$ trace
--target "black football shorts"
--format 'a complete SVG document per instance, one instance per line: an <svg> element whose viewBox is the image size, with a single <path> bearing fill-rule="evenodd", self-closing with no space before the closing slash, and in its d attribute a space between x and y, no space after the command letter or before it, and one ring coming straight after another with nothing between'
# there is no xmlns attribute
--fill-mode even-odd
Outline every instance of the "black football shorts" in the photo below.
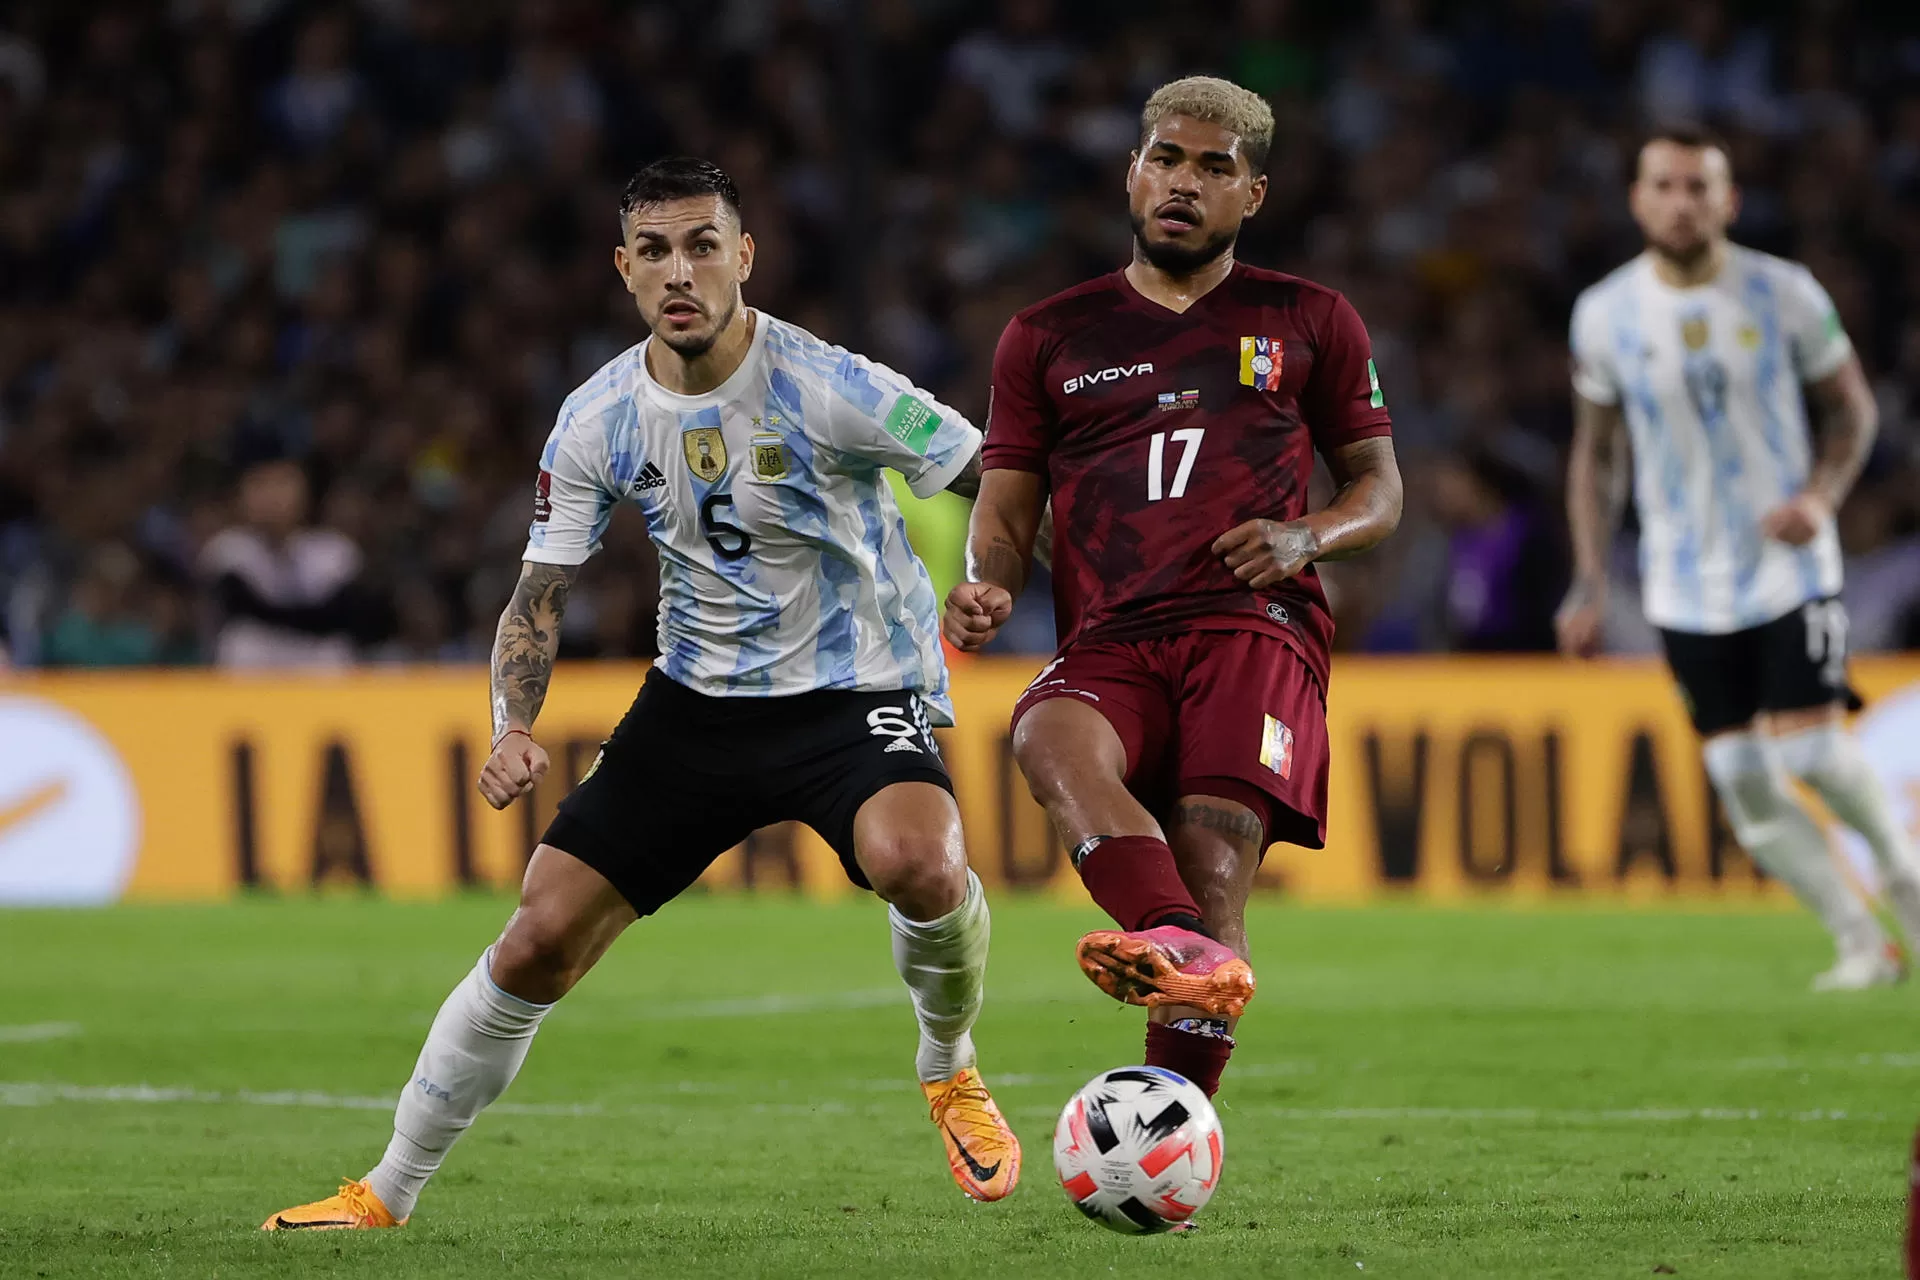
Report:
<svg viewBox="0 0 1920 1280"><path fill-rule="evenodd" d="M563 801L541 841L577 857L604 875L642 916L650 915L689 887L718 856L761 827L793 819L810 826L836 851L850 880L870 889L854 855L854 816L865 800L896 782L922 781L953 790L919 696L911 692L816 691L781 697L711 697L690 689L653 670L584 778Z"/></svg>
<svg viewBox="0 0 1920 1280"><path fill-rule="evenodd" d="M1763 712L1796 711L1840 703L1856 711L1863 703L1847 683L1847 614L1837 598L1812 601L1772 621L1733 633L1707 634L1661 630L1668 663L1682 691L1693 725L1702 736L1743 728Z"/></svg>

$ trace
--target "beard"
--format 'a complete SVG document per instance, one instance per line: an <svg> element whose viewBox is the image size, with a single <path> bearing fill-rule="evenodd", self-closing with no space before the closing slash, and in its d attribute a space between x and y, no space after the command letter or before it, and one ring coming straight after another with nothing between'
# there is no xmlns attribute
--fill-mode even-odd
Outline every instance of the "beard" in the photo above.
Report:
<svg viewBox="0 0 1920 1280"><path fill-rule="evenodd" d="M1689 270L1697 266L1711 254L1714 242L1712 238L1704 235L1689 241L1677 244L1671 241L1648 241L1654 252L1682 269Z"/></svg>
<svg viewBox="0 0 1920 1280"><path fill-rule="evenodd" d="M1150 242L1146 233L1146 219L1136 211L1129 215L1135 242L1142 257L1155 268L1174 276L1188 275L1217 260L1235 245L1238 228L1218 232L1195 245Z"/></svg>
<svg viewBox="0 0 1920 1280"><path fill-rule="evenodd" d="M734 320L740 305L740 298L736 291L726 310L709 330L703 333L671 335L656 329L655 334L667 347L684 360L698 359L708 353Z"/></svg>

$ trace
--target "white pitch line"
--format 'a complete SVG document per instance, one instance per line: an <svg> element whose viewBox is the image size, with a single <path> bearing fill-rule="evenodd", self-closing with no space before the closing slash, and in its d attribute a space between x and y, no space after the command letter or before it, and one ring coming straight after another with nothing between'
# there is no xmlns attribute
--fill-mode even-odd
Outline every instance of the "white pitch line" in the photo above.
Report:
<svg viewBox="0 0 1920 1280"><path fill-rule="evenodd" d="M907 989L902 985L886 988L853 990L812 994L774 995L649 1007L645 1011L646 1020L716 1018L800 1014L881 1007L908 1002Z"/></svg>
<svg viewBox="0 0 1920 1280"><path fill-rule="evenodd" d="M223 1091L146 1085L86 1086L62 1083L0 1082L0 1106L40 1107L60 1102L232 1105L236 1104L338 1110L393 1110L398 1095L383 1097L338 1095L315 1091ZM554 1116L603 1115L599 1107L588 1104L522 1104L500 1101L488 1109L508 1114Z"/></svg>
<svg viewBox="0 0 1920 1280"><path fill-rule="evenodd" d="M231 1105L286 1107L309 1109L389 1112L395 1107L396 1098L330 1094L318 1091L223 1091L146 1085L91 1086L38 1082L0 1082L0 1107L41 1107L64 1103ZM520 1116L591 1118L630 1117L684 1114L685 1108L665 1102L608 1107L593 1103L529 1103L497 1102L487 1108L487 1113ZM751 1114L798 1116L821 1114L890 1114L897 1109L887 1104L855 1103L829 1096L807 1103L750 1103L741 1108ZM666 1087L675 1092L700 1092L699 1088Z"/></svg>
<svg viewBox="0 0 1920 1280"><path fill-rule="evenodd" d="M1376 1122L1443 1121L1524 1123L1587 1123L1662 1124L1695 1121L1732 1122L1786 1121L1796 1123L1885 1122L1887 1115L1833 1109L1777 1110L1730 1108L1627 1108L1623 1109L1395 1107L1309 1108L1229 1104L1228 1115L1251 1114L1301 1122ZM65 1103L244 1105L333 1110L391 1111L395 1098L332 1094L316 1091L224 1091L147 1085L87 1086L54 1082L0 1082L0 1106L39 1107ZM497 1103L487 1109L490 1113L527 1116L601 1118L682 1112L684 1108L665 1102L607 1107L594 1103ZM742 1108L754 1114L889 1114L897 1108L885 1103L851 1103L843 1097L825 1095L808 1102L751 1103ZM1021 1116L1055 1117L1054 1107L1022 1106L1008 1109ZM692 1092L667 1085L665 1090Z"/></svg>
<svg viewBox="0 0 1920 1280"><path fill-rule="evenodd" d="M1779 1071L1844 1070L1859 1068L1884 1068L1900 1070L1920 1068L1920 1053L1864 1053L1852 1055L1836 1055L1819 1058L1799 1058L1784 1056L1774 1056L1739 1059L1730 1064L1731 1069L1739 1071Z"/></svg>
<svg viewBox="0 0 1920 1280"><path fill-rule="evenodd" d="M672 1019L727 1018L822 1013L908 1005L910 997L904 984L889 987L808 993L784 993L650 1006L616 1020L627 1021L637 1018L652 1021ZM1055 990L1000 993L992 999L993 1006L1063 1004L1073 1003Z"/></svg>
<svg viewBox="0 0 1920 1280"><path fill-rule="evenodd" d="M1008 1088L1042 1086L1064 1086L1076 1089L1093 1077L1067 1073L1024 1073L989 1071L984 1073L985 1082L992 1088ZM1230 1069L1232 1079L1286 1077L1313 1074L1319 1069L1313 1062L1285 1061L1270 1063L1233 1064ZM891 1082L858 1082L863 1092L890 1087Z"/></svg>
<svg viewBox="0 0 1920 1280"><path fill-rule="evenodd" d="M82 1025L74 1022L48 1022L46 1023L0 1026L0 1043L23 1043L36 1042L79 1036L83 1031Z"/></svg>
<svg viewBox="0 0 1920 1280"><path fill-rule="evenodd" d="M1250 1114L1305 1122L1364 1122L1441 1121L1532 1123L1629 1123L1660 1124L1693 1121L1737 1122L1784 1121L1799 1123L1878 1122L1888 1119L1884 1113L1857 1113L1839 1109L1777 1110L1730 1108L1633 1108L1621 1109L1393 1107L1303 1108L1253 1104L1240 1106L1230 1102L1224 1108L1229 1119L1236 1114ZM1044 1108L1015 1108L1017 1114L1054 1114Z"/></svg>

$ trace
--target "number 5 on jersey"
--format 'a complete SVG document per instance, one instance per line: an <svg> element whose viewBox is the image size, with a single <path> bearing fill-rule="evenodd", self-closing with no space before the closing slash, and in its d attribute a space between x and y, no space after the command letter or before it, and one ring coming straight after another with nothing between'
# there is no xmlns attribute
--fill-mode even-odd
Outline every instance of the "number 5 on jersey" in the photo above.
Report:
<svg viewBox="0 0 1920 1280"><path fill-rule="evenodd" d="M709 494L700 506L700 515L706 539L720 558L729 561L742 559L751 554L752 539L746 531L718 517L716 513L721 507L734 508L735 504L731 494L717 491Z"/></svg>
<svg viewBox="0 0 1920 1280"><path fill-rule="evenodd" d="M1184 495L1205 432L1205 428L1186 428L1169 432L1155 432L1150 439L1147 485L1149 501L1158 501L1165 497L1178 498ZM1163 471L1167 440L1170 436L1173 441L1184 446L1172 479L1171 486L1163 491Z"/></svg>

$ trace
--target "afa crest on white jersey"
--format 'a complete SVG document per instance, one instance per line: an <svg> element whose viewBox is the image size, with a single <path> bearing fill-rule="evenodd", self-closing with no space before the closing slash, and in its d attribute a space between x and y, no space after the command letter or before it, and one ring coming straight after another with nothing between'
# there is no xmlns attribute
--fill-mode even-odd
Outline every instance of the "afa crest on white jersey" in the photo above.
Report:
<svg viewBox="0 0 1920 1280"><path fill-rule="evenodd" d="M763 313L755 313L755 332L742 365L712 393L685 397L658 384L645 367L646 341L615 358L566 399L544 451L525 560L573 566L593 555L618 502L633 502L643 514L661 562L660 665L665 675L702 693L718 696L776 696L827 688L918 692L943 724L952 722L932 581L911 548L883 469L900 470L917 496L943 490L977 453L982 434L962 416L887 368Z"/></svg>

